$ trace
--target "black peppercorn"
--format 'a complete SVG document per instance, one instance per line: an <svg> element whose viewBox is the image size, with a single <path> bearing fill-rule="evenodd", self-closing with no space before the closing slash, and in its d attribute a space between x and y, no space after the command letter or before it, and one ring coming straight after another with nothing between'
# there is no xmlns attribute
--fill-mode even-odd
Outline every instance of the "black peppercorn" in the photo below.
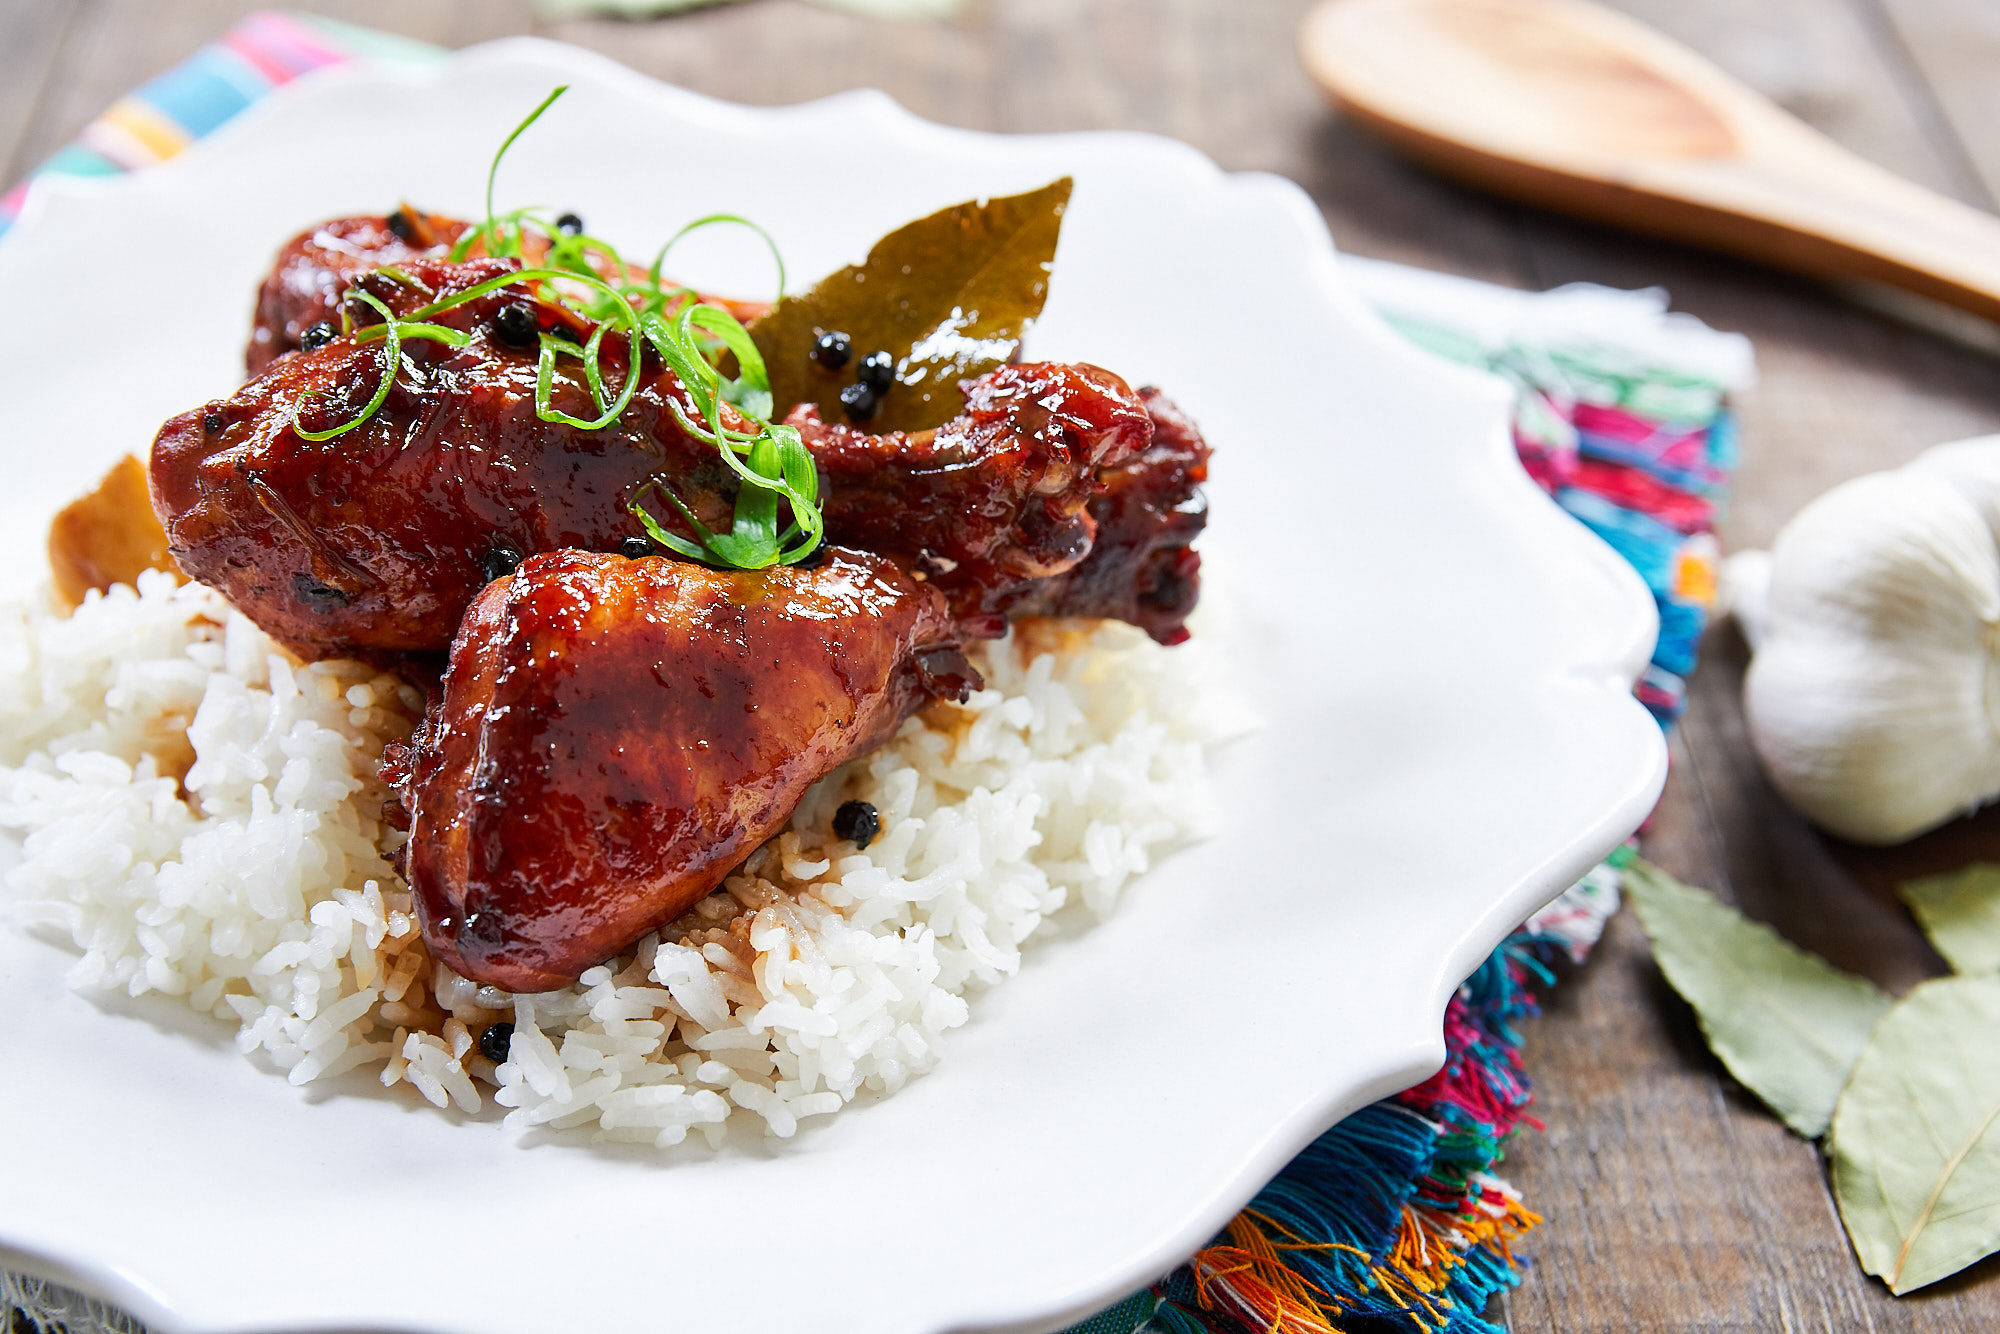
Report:
<svg viewBox="0 0 2000 1334"><path fill-rule="evenodd" d="M856 383L844 387L838 395L851 421L862 422L873 417L879 404L879 396L876 390L864 383Z"/></svg>
<svg viewBox="0 0 2000 1334"><path fill-rule="evenodd" d="M386 223L387 229L400 240L408 241L413 233L413 228L409 218L400 208L387 216Z"/></svg>
<svg viewBox="0 0 2000 1334"><path fill-rule="evenodd" d="M226 420L221 412L211 409L205 412L202 419L202 425L205 432L212 434L222 431L226 425Z"/></svg>
<svg viewBox="0 0 2000 1334"><path fill-rule="evenodd" d="M539 344L540 325L535 306L525 302L515 302L502 307L493 318L493 328L496 339L504 345L519 349L535 349Z"/></svg>
<svg viewBox="0 0 2000 1334"><path fill-rule="evenodd" d="M504 1063L509 1057L515 1024L503 1021L487 1025L478 1038L478 1048L481 1055L495 1064Z"/></svg>
<svg viewBox="0 0 2000 1334"><path fill-rule="evenodd" d="M303 605L317 613L328 613L348 606L351 600L348 594L342 590L322 583L308 573L301 571L293 575L292 586L295 597Z"/></svg>
<svg viewBox="0 0 2000 1334"><path fill-rule="evenodd" d="M852 800L842 804L833 815L832 828L836 836L853 842L857 848L864 850L880 831L880 817L876 807L867 801Z"/></svg>
<svg viewBox="0 0 2000 1334"><path fill-rule="evenodd" d="M893 383L896 363L894 358L886 351L877 351L864 358L859 369L860 382L872 388L878 396L886 392Z"/></svg>
<svg viewBox="0 0 2000 1334"><path fill-rule="evenodd" d="M630 559L638 559L652 554L652 544L646 537L630 536L621 540L618 549L620 554Z"/></svg>
<svg viewBox="0 0 2000 1334"><path fill-rule="evenodd" d="M308 327L301 336L300 345L304 351L312 351L328 343L338 335L338 327L331 322L323 320Z"/></svg>
<svg viewBox="0 0 2000 1334"><path fill-rule="evenodd" d="M555 226L560 233L573 236L580 234L584 231L584 223L580 216L574 212L565 212L556 221Z"/></svg>
<svg viewBox="0 0 2000 1334"><path fill-rule="evenodd" d="M523 559L522 553L506 543L498 543L482 557L482 569L487 580L491 581L509 576L518 568Z"/></svg>
<svg viewBox="0 0 2000 1334"><path fill-rule="evenodd" d="M826 370L837 372L847 365L852 355L852 342L848 335L842 332L822 332L816 339L811 352L812 359Z"/></svg>

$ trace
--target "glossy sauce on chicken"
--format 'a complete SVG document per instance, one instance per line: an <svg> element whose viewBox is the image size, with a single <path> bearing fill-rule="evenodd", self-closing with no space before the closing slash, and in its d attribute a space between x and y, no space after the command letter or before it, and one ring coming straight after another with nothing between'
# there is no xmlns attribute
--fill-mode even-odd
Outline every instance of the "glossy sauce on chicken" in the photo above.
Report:
<svg viewBox="0 0 2000 1334"><path fill-rule="evenodd" d="M596 327L569 307L512 284L426 318L464 335L461 346L406 337L392 366L382 332L309 330L346 312L361 327L381 319L361 291L401 318L521 269L522 258L446 257L468 225L404 210L393 216L332 221L293 240L260 293L250 381L234 394L168 421L153 444L149 489L174 559L303 657L372 656L450 664L419 729L383 766L410 819L407 870L430 949L463 976L517 991L557 987L685 911L785 822L813 781L884 740L913 711L978 684L959 648L1024 616L1118 617L1176 644L1197 596L1208 445L1166 398L1088 364L1014 363L962 384L964 410L936 430L875 435L798 408L790 417L817 469L825 543L804 565L742 572L649 555L630 503L649 482L671 487L704 526L726 531L738 496L738 476L682 419L698 416L693 397L648 347L634 365L623 335L606 331L601 366L612 391L637 376L629 406L596 430L554 420L537 403L537 356L545 336L579 348ZM584 420L601 415L574 354L554 358L545 407ZM652 514L684 538L694 526L657 504ZM723 405L723 426L748 433L756 424ZM549 238L531 236L523 258L534 264Z"/></svg>
<svg viewBox="0 0 2000 1334"><path fill-rule="evenodd" d="M722 523L735 484L712 446L687 436L674 420L668 398L693 411L678 381L656 367L619 421L595 432L545 420L536 413L536 352L502 341L495 317L521 297L501 290L447 311L435 321L471 335L465 347L408 339L387 401L363 425L329 439L313 440L300 433L330 430L360 414L383 376L385 343L346 337L283 357L234 395L169 420L154 441L151 464L153 495L180 568L223 592L267 631L304 657L444 650L498 556L576 548L604 550L645 532L625 506L637 487L654 474L671 475L707 520ZM380 283L383 300L400 314L518 267L510 260L457 264L421 260L401 268L408 281ZM553 386L554 406L582 419L599 415L580 376L564 373ZM576 318L551 303L534 303L540 329L576 331Z"/></svg>
<svg viewBox="0 0 2000 1334"><path fill-rule="evenodd" d="M300 348L308 330L322 322L338 323L346 290L358 277L387 265L400 265L426 258L437 258L471 226L467 223L403 208L392 214L332 219L300 234L287 243L258 291L252 333L246 351L246 369L254 377L280 356Z"/></svg>
<svg viewBox="0 0 2000 1334"><path fill-rule="evenodd" d="M723 572L676 560L565 552L534 557L480 594L455 641L440 700L390 770L412 815L407 870L431 949L460 974L520 992L553 988L688 909L788 818L809 785L840 763L877 745L910 713L938 698L961 699L979 679L962 657L942 599L878 556L835 548L815 567Z"/></svg>
<svg viewBox="0 0 2000 1334"><path fill-rule="evenodd" d="M303 657L443 651L466 607L503 558L564 549L609 550L645 531L626 506L648 480L664 480L710 528L727 529L738 482L710 444L688 434L674 415L697 415L683 385L648 355L640 363L641 384L620 419L598 431L546 420L536 409L536 349L506 339L496 321L521 295L498 290L434 317L471 337L464 347L406 339L387 400L360 426L327 440L309 439L361 414L384 374L385 343L348 337L284 356L231 397L172 418L154 441L152 489L175 560ZM934 432L875 436L799 418L824 480L826 541L881 553L942 590L968 638L1003 634L1009 607L1040 581L1073 568L1091 552L1097 525L1088 508L1105 475L1149 449L1154 429L1146 407L1118 377L1094 367L1038 363L1004 367L967 385L967 411ZM361 283L400 316L514 269L513 260L417 260ZM552 378L551 405L575 418L598 415L573 359ZM536 328L577 340L590 328L562 307L534 302ZM622 338L607 337L606 376L618 384L627 372ZM662 514L665 524L692 533L676 515ZM724 424L748 427L731 409Z"/></svg>

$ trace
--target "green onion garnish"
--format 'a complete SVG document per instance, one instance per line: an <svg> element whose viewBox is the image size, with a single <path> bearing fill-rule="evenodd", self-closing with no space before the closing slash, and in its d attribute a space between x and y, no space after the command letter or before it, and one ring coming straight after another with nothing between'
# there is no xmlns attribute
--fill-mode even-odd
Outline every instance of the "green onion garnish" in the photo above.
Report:
<svg viewBox="0 0 2000 1334"><path fill-rule="evenodd" d="M356 428L371 418L386 400L401 362L401 343L404 338L427 338L454 347L464 346L469 340L463 332L418 320L398 320L386 305L370 294L357 288L350 288L346 297L364 302L384 317L385 324L367 327L354 336L358 341L371 339L379 329L385 344L384 370L380 381L368 404L352 419L328 430L315 432L306 429L298 422L295 408L292 428L301 438L316 442L332 439ZM342 321L346 321L345 302Z"/></svg>
<svg viewBox="0 0 2000 1334"><path fill-rule="evenodd" d="M823 534L816 467L797 429L769 420L776 408L763 358L744 326L724 308L703 302L694 290L661 279L662 266L671 247L695 230L719 224L749 227L766 242L777 266L778 296L782 297L787 275L774 238L753 222L734 214L714 214L689 223L668 240L644 274L638 277L612 244L589 235L563 233L532 207L496 214L492 200L499 164L513 143L568 90L556 87L504 140L489 167L485 223L462 234L447 254L450 261L464 261L476 241L493 257L523 259L527 228L531 223L548 241L541 265L496 276L399 318L372 295L352 287L347 294L380 312L386 323L354 332L343 303L343 330L364 341L381 329L387 355L383 377L369 403L351 420L324 433L293 429L306 440L328 440L367 422L385 402L401 360L401 339L428 338L462 348L470 336L429 320L504 287L524 286L538 299L559 304L596 324L585 342L543 333L538 347L535 410L542 420L592 432L616 423L634 397L643 370L642 353L649 346L684 387L696 411L691 417L672 395L665 401L683 430L714 447L739 480L731 529L720 533L707 529L662 477L640 485L627 506L657 545L687 558L748 570L802 560L818 546ZM555 374L563 357L578 359L598 417L586 420L563 412L553 404ZM614 327L627 343L627 368L615 395L605 385L602 346ZM642 503L656 489L701 539L694 543L666 529ZM757 427L747 431L725 426L722 409L726 402ZM718 369L732 355L738 370L733 379ZM790 509L790 522L779 528L779 501ZM394 280L413 282L399 270L384 269Z"/></svg>

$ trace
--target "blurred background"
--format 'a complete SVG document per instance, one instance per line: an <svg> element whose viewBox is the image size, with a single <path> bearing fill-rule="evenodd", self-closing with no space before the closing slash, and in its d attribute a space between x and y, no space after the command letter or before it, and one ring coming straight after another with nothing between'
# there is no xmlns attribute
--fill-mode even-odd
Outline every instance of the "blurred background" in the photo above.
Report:
<svg viewBox="0 0 2000 1334"><path fill-rule="evenodd" d="M586 5L509 0L321 0L298 8L447 47L527 32L582 45L686 88L749 103L791 103L858 86L881 87L922 117L993 132L1142 129L1188 141L1228 169L1278 172L1306 188L1343 250L1536 290L1578 281L1669 290L1675 308L1754 340L1761 380L1739 403L1743 461L1720 535L1726 548L1761 547L1802 503L1844 478L1892 466L1939 442L2000 430L2000 360L1991 326L1812 282L1711 253L1571 221L1452 185L1408 163L1331 108L1301 67L1296 40L1310 0L854 0L846 5L746 0L649 20L573 15ZM1553 994L1528 1046L1545 1132L1519 1141L1505 1169L1549 1222L1531 1236L1531 1276L1492 1313L1519 1331L2000 1329L2000 1289L1991 1260L1921 1296L1897 1302L1857 1270L1828 1198L1816 1149L1790 1135L1725 1077L1660 977L1628 913L1590 964ZM1960 0L1610 0L1612 7L1660 28L1862 157L1984 211L2000 200L2000 1ZM1818 835L1774 799L1750 755L1737 698L1746 651L1728 627L1711 630L1674 753L1675 774L1645 850L1671 873L1713 889L1839 964L1901 987L1939 967L1886 889L1903 874L1962 864L2000 830L1993 819L1961 823L1893 853L1861 850ZM0 153L15 184L121 95L210 41L257 6L246 0L8 0L0 13ZM825 148L862 161L874 147L852 142Z"/></svg>

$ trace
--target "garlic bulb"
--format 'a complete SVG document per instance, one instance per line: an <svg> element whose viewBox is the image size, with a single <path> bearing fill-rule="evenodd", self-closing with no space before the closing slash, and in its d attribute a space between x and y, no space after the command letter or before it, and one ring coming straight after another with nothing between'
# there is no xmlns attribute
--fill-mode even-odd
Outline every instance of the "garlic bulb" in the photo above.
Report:
<svg viewBox="0 0 2000 1334"><path fill-rule="evenodd" d="M2000 796L2000 435L1932 449L1902 469L1847 481L1806 506L1781 532L1771 552L1768 589L1753 588L1755 565L1737 569L1738 598L1752 614L1758 641L1744 690L1752 741L1769 776L1786 800L1817 824L1842 837L1872 845L1901 842Z"/></svg>

